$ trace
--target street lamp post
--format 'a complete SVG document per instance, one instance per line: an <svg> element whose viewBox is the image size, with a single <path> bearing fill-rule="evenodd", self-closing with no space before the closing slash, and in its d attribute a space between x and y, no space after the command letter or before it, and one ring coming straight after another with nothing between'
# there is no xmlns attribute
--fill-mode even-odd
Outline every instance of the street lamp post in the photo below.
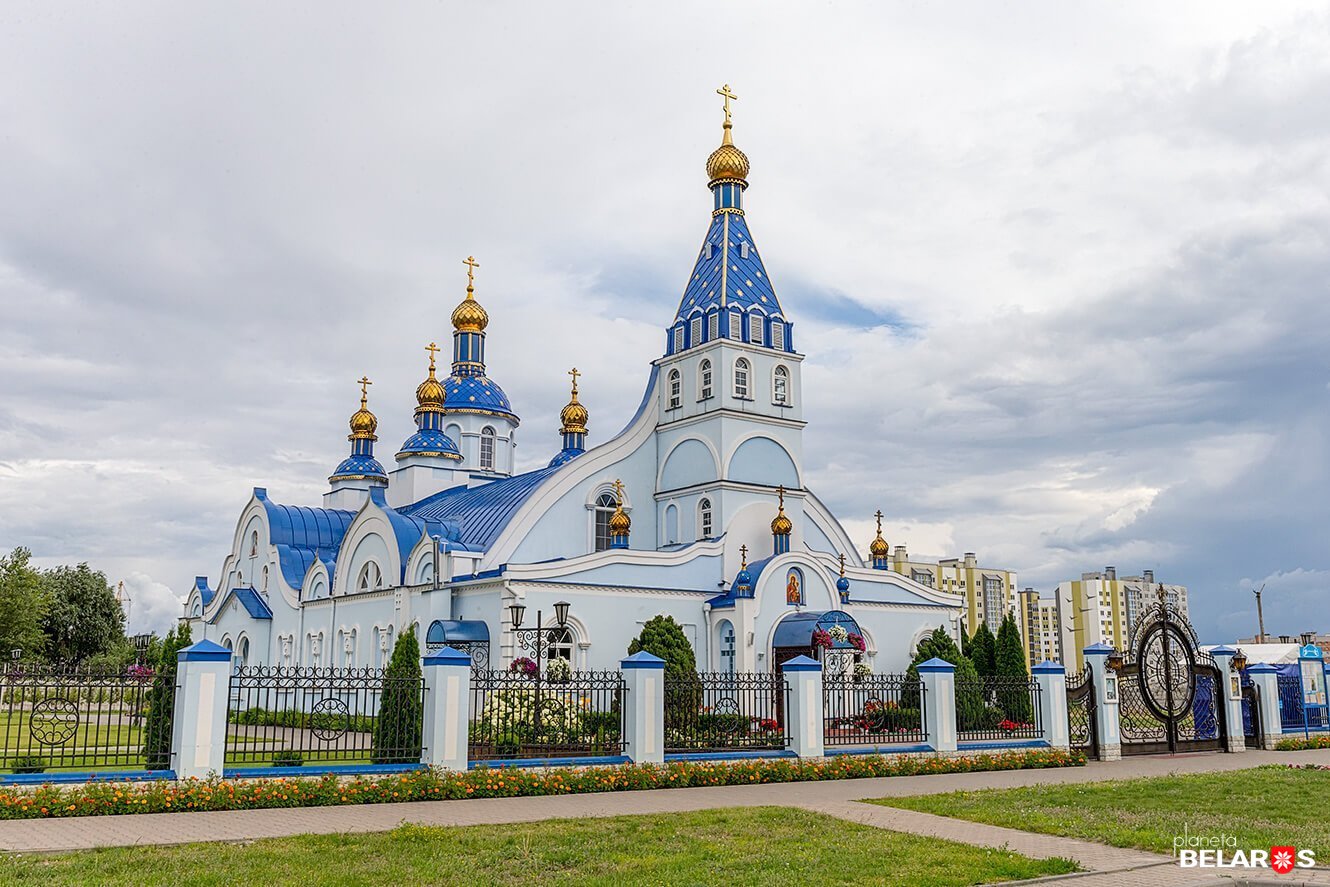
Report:
<svg viewBox="0 0 1330 887"><path fill-rule="evenodd" d="M564 600L554 603L555 616L557 624L547 629L543 624L543 611L537 610L537 624L535 628L521 629L521 625L526 607L520 603L514 603L509 607L514 637L520 648L533 652L535 658L534 697L535 728L538 736L542 722L541 715L542 659L548 657L549 648L563 637L566 629L570 604Z"/></svg>

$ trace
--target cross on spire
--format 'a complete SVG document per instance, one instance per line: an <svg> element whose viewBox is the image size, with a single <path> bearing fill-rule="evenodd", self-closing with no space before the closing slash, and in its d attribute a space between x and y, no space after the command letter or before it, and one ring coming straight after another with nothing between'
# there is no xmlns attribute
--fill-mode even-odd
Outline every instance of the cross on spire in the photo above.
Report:
<svg viewBox="0 0 1330 887"><path fill-rule="evenodd" d="M362 409L367 405L367 387L373 383L367 376L363 376L358 382L361 386L362 392L361 403Z"/></svg>
<svg viewBox="0 0 1330 887"><path fill-rule="evenodd" d="M724 110L725 118L724 125L728 128L731 124L731 115L730 102L733 100L738 100L738 96L732 92L728 84L724 84L721 89L716 90L716 93L724 98Z"/></svg>
<svg viewBox="0 0 1330 887"><path fill-rule="evenodd" d="M747 565L746 557L748 549L746 545L741 545L740 551L741 553L741 569L746 569Z"/></svg>
<svg viewBox="0 0 1330 887"><path fill-rule="evenodd" d="M432 376L436 370L435 361L435 354L442 349L433 342L432 342L424 349L430 354L429 361L429 369Z"/></svg>
<svg viewBox="0 0 1330 887"><path fill-rule="evenodd" d="M845 572L845 563L846 559L845 555L842 553L838 555L840 571L839 575L844 578Z"/></svg>
<svg viewBox="0 0 1330 887"><path fill-rule="evenodd" d="M617 506L621 508L623 500L623 484L620 479L616 479L612 485L616 495Z"/></svg>
<svg viewBox="0 0 1330 887"><path fill-rule="evenodd" d="M875 516L877 524L877 532L880 537L881 534L881 526L883 515L880 509L876 511Z"/></svg>
<svg viewBox="0 0 1330 887"><path fill-rule="evenodd" d="M778 488L778 500L779 510L783 512L783 504L785 488L781 484Z"/></svg>
<svg viewBox="0 0 1330 887"><path fill-rule="evenodd" d="M577 384L577 377L583 374L574 366L568 373L572 378L572 394L576 395L578 391Z"/></svg>
<svg viewBox="0 0 1330 887"><path fill-rule="evenodd" d="M468 266L467 276L468 280L467 290L469 294L473 292L474 276L474 270L479 267L479 263L475 260L473 256L468 256L462 263Z"/></svg>

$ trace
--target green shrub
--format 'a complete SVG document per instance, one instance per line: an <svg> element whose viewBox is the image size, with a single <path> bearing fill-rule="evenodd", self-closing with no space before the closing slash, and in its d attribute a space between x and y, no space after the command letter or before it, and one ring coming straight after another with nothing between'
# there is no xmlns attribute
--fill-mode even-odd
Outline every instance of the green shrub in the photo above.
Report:
<svg viewBox="0 0 1330 887"><path fill-rule="evenodd" d="M272 763L273 767L295 767L302 766L304 762L303 757L299 752L291 751L283 751L274 756Z"/></svg>
<svg viewBox="0 0 1330 887"><path fill-rule="evenodd" d="M142 734L145 768L149 770L171 769L171 757L172 721L174 710L178 652L191 644L189 624L181 624L171 631L163 643L148 696L146 721Z"/></svg>
<svg viewBox="0 0 1330 887"><path fill-rule="evenodd" d="M420 690L422 677L419 644L413 627L397 637L389 665L384 674L379 713L373 732L373 751L372 760L376 763L415 763L421 760L423 715Z"/></svg>
<svg viewBox="0 0 1330 887"><path fill-rule="evenodd" d="M12 760L11 765L13 772L17 774L24 774L41 773L46 770L48 763L45 759L37 755L26 755L17 757Z"/></svg>
<svg viewBox="0 0 1330 887"><path fill-rule="evenodd" d="M682 628L672 616L658 615L645 623L639 635L629 644L628 651L630 655L645 651L665 660L664 679L664 723L666 728L690 723L695 716L702 701L702 687L697 671L695 654Z"/></svg>

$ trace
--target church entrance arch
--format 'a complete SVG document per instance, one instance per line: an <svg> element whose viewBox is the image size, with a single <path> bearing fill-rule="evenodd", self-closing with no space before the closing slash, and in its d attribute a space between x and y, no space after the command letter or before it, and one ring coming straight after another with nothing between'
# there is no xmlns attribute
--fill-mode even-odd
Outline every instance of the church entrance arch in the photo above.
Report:
<svg viewBox="0 0 1330 887"><path fill-rule="evenodd" d="M863 634L853 617L843 611L831 610L827 611L803 611L789 614L777 624L772 643L772 668L778 673L783 673L783 664L801 654L822 662L824 675L851 674L855 664L861 660L866 647Z"/></svg>

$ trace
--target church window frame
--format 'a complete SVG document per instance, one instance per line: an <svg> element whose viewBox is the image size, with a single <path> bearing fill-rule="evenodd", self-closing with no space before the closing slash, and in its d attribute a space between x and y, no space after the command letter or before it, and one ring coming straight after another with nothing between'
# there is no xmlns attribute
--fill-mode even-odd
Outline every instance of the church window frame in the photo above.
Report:
<svg viewBox="0 0 1330 887"><path fill-rule="evenodd" d="M743 316L738 310L733 310L729 312L729 324L728 333L731 340L738 341L742 341L742 320Z"/></svg>
<svg viewBox="0 0 1330 887"><path fill-rule="evenodd" d="M707 341L713 341L719 338L719 312L713 311L708 315L708 330Z"/></svg>
<svg viewBox="0 0 1330 887"><path fill-rule="evenodd" d="M699 388L698 397L699 401L707 400L712 398L714 394L714 372L712 363L710 359L703 359L699 365Z"/></svg>
<svg viewBox="0 0 1330 887"><path fill-rule="evenodd" d="M359 592L375 591L383 587L383 578L382 571L377 562L369 559L361 568L357 576L356 589Z"/></svg>
<svg viewBox="0 0 1330 887"><path fill-rule="evenodd" d="M790 406L792 402L790 395L790 376L788 368L784 364L779 364L773 369L772 382L772 403L779 406Z"/></svg>
<svg viewBox="0 0 1330 887"><path fill-rule="evenodd" d="M703 319L699 314L691 318L690 325L690 344L694 347L702 343L703 325Z"/></svg>
<svg viewBox="0 0 1330 887"><path fill-rule="evenodd" d="M684 350L684 327L682 322L675 327L673 333L673 351L678 352Z"/></svg>
<svg viewBox="0 0 1330 887"><path fill-rule="evenodd" d="M556 628L550 632L548 645L546 663L551 662L557 659L562 659L572 666L574 662L574 658L577 641L571 625L565 625L560 629Z"/></svg>
<svg viewBox="0 0 1330 887"><path fill-rule="evenodd" d="M479 446L479 462L481 470L495 470L497 431L491 426L486 425L481 432Z"/></svg>
<svg viewBox="0 0 1330 887"><path fill-rule="evenodd" d="M610 520L617 507L617 503L613 494L609 492L602 492L597 497L593 510L593 551L597 552L607 550L611 547Z"/></svg>
<svg viewBox="0 0 1330 887"><path fill-rule="evenodd" d="M265 565L262 569L261 574L261 591L266 594L268 591L270 570L268 566Z"/></svg>
<svg viewBox="0 0 1330 887"><path fill-rule="evenodd" d="M764 316L759 312L751 312L748 319L749 343L758 346L765 346L765 341Z"/></svg>
<svg viewBox="0 0 1330 887"><path fill-rule="evenodd" d="M745 357L738 357L734 363L733 395L735 399L746 400L751 399L751 364Z"/></svg>
<svg viewBox="0 0 1330 887"><path fill-rule="evenodd" d="M701 497L698 506L698 530L697 537L699 541L713 538L714 526L713 520L714 516L712 503L709 497Z"/></svg>
<svg viewBox="0 0 1330 887"><path fill-rule="evenodd" d="M258 556L258 540L259 538L257 530L251 533L250 544L250 550L249 555L252 559Z"/></svg>
<svg viewBox="0 0 1330 887"><path fill-rule="evenodd" d="M771 347L778 350L785 350L785 323L779 318L773 318L771 325Z"/></svg>
<svg viewBox="0 0 1330 887"><path fill-rule="evenodd" d="M681 408L682 403L682 378L679 369L671 369L667 377L668 391L667 409L672 410Z"/></svg>

